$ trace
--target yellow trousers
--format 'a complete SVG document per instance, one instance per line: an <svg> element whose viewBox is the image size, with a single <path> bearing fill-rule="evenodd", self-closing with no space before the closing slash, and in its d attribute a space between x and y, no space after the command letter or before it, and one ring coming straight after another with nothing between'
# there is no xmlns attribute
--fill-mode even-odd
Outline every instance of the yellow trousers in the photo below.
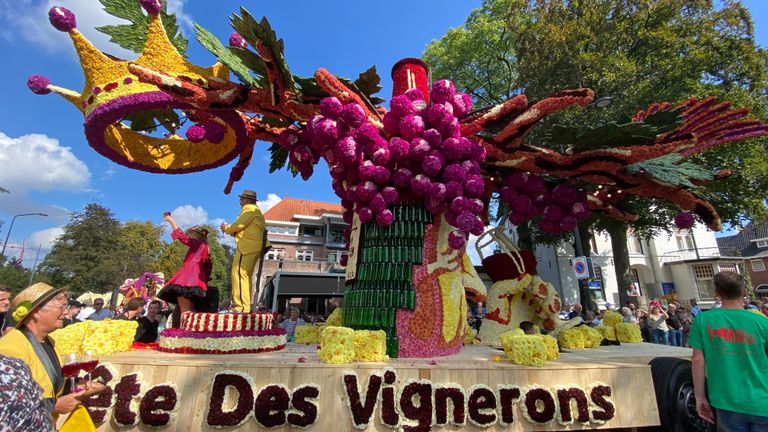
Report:
<svg viewBox="0 0 768 432"><path fill-rule="evenodd" d="M251 297L253 282L253 275L256 264L261 254L260 250L253 254L243 255L238 248L234 256L231 272L232 296L232 300L234 304L234 309L239 312L248 313L251 311Z"/></svg>

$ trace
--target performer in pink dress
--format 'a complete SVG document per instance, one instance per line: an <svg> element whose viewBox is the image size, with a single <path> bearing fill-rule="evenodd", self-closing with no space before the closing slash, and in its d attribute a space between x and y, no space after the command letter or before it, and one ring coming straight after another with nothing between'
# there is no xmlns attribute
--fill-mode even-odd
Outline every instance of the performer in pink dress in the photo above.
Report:
<svg viewBox="0 0 768 432"><path fill-rule="evenodd" d="M169 303L178 304L180 313L194 310L193 300L206 297L207 283L211 278L212 266L207 242L208 230L196 227L189 228L186 233L179 227L171 216L169 212L165 212L163 219L171 225L173 231L171 235L174 240L178 240L189 248L182 266L166 284L164 288L158 293L158 297Z"/></svg>

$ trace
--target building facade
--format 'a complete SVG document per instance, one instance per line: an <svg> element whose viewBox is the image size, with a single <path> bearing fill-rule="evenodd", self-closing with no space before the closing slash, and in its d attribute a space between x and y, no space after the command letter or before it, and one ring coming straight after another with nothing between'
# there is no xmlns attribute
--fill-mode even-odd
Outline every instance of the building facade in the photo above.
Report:
<svg viewBox="0 0 768 432"><path fill-rule="evenodd" d="M740 257L743 259L743 267L749 278L755 293L758 297L768 298L768 222L750 223L740 232L734 235L717 239L718 245L722 253Z"/></svg>

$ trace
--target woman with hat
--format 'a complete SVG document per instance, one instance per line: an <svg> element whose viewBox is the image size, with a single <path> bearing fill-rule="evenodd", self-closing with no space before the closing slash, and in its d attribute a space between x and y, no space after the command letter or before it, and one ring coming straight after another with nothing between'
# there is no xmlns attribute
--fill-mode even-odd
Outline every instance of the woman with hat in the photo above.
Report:
<svg viewBox="0 0 768 432"><path fill-rule="evenodd" d="M207 242L208 230L196 227L189 228L186 233L179 227L168 211L162 216L171 226L173 230L171 235L174 240L178 240L188 248L182 267L167 282L165 286L158 294L159 298L169 303L178 304L179 312L194 311L194 300L206 297L207 283L211 278L212 266ZM172 324L177 327L178 323L175 319Z"/></svg>
<svg viewBox="0 0 768 432"><path fill-rule="evenodd" d="M42 389L43 404L48 412L55 416L75 410L81 402L77 398L81 393L62 394L64 390L64 382L60 362L52 340L47 336L53 331L63 326L63 321L66 316L68 307L67 297L64 288L55 288L40 282L26 288L13 298L12 304L14 308L13 317L16 322L15 328L0 339L0 354L22 360L30 369L33 379Z"/></svg>

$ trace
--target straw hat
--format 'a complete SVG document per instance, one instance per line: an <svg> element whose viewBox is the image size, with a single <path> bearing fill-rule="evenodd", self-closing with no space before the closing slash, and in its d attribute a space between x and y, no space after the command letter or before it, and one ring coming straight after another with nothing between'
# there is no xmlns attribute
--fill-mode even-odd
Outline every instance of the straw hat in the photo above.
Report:
<svg viewBox="0 0 768 432"><path fill-rule="evenodd" d="M55 288L42 282L38 282L26 288L14 297L12 301L12 305L14 309L13 317L16 322L16 329L20 328L26 319L33 311L47 302L58 294L65 291L65 288Z"/></svg>
<svg viewBox="0 0 768 432"><path fill-rule="evenodd" d="M241 198L247 198L255 200L257 199L256 192L252 190L246 189L238 196Z"/></svg>

